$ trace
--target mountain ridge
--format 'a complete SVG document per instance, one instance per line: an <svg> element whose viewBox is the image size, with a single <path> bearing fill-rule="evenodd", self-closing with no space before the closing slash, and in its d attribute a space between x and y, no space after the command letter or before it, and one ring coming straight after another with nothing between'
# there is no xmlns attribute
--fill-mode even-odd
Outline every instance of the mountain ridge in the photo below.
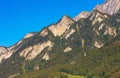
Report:
<svg viewBox="0 0 120 78"><path fill-rule="evenodd" d="M29 33L22 39L18 42L12 46L8 48L0 47L0 71L4 70L8 70L7 71L0 72L1 77L5 78L13 76L16 74L18 75L23 74L26 72L44 69L52 67L51 65L56 66L57 62L59 64L58 59L63 66L65 62L70 63L70 65L73 64L73 65L77 63L79 66L80 61L84 62L81 64L84 68L82 69L85 71L79 70L83 72L80 72L80 73L89 71L90 74L90 72L89 68L84 67L84 65L87 66L84 61L80 60L82 59L88 62L92 62L90 65L92 64L98 66L98 70L100 68L98 64L94 64L93 60L94 61L100 61L100 65L102 62L98 59L102 59L99 57L99 51L101 56L102 56L101 52L102 53L101 49L103 49L103 52L109 51L109 47L112 47L110 52L113 53L114 49L115 47L111 45L113 41L114 45L117 45L117 49L114 51L117 51L117 55L115 54L113 55L119 57L118 52L119 47L120 46L115 43L114 39L119 39L116 41L119 41L120 29L120 10L118 10L119 2L118 0L111 0L107 0L105 3L94 9L90 12L83 12L79 15L74 18L70 18L70 17L66 15L61 18L57 23L49 25L49 26L44 28L39 32ZM117 9L114 13L114 10L110 10L112 11L110 13L109 10L103 10L104 7L112 9L117 8ZM109 7L113 6L112 2L117 3L118 2L115 7L111 8ZM106 58L108 59L107 53L104 53L105 54L102 58ZM92 71L92 74L96 75L96 73L98 73L97 75L101 74L100 72L93 73ZM96 60L92 59L92 56L96 57L97 59ZM108 73L109 72L104 71L107 75ZM90 59L89 54L91 54L91 58ZM66 59L62 59L63 56ZM85 60L89 58L89 61ZM99 58L95 56L96 54ZM108 63L106 60L104 61ZM119 71L119 67L118 65L118 69ZM114 59L109 60L113 60L114 62ZM113 57L112 54L111 57ZM119 62L119 61L120 60L116 61ZM101 67L104 68L104 66ZM109 77L108 74L107 77ZM103 7L101 8L98 7ZM68 58L73 58L71 59Z"/></svg>

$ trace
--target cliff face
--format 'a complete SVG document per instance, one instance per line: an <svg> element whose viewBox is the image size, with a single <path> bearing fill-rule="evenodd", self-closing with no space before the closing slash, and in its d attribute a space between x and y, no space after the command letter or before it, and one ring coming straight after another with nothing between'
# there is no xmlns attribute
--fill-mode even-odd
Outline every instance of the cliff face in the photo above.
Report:
<svg viewBox="0 0 120 78"><path fill-rule="evenodd" d="M73 19L67 16L63 16L59 22L55 24L49 26L45 28L41 31L27 34L25 37L18 42L12 46L8 48L0 47L0 71L6 69L9 73L5 76L1 75L8 72L0 72L0 76L6 77L14 74L23 72L23 69L29 70L29 68L23 68L21 70L21 66L24 67L24 64L26 64L26 66L31 66L31 70L35 70L33 69L36 68L37 65L37 69L39 69L44 60L46 62L57 57L56 55L60 53L64 55L66 53L70 53L76 51L76 48L81 51L82 51L84 55L82 55L87 57L87 54L90 54L86 51L81 49L88 48L88 52L90 49L99 49L104 48L109 41L119 36L120 34L120 10L119 12L120 6L120 1L118 0L107 0L104 4L96 6L93 11L89 12L83 12L79 15L74 18ZM9 65L10 66L6 67L8 63ZM70 58L68 61L72 61Z"/></svg>

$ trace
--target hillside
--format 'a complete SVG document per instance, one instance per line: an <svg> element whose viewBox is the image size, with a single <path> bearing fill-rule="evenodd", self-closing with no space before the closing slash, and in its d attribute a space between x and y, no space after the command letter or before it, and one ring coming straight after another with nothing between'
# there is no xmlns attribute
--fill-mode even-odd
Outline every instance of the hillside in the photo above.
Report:
<svg viewBox="0 0 120 78"><path fill-rule="evenodd" d="M54 58L49 61L45 62L45 63L41 70L31 71L33 72L27 72L21 75L16 77L17 78L73 78L68 76L67 74L72 74L70 75L78 76L77 78L82 78L83 75L83 78L119 78L120 76L120 58L119 58L120 56L120 37L118 37L113 40L112 41L108 46L107 44L104 48L98 49L94 49L88 50L88 48L81 49L77 48L72 52L65 54L60 53L56 54ZM88 54L85 56L84 57L84 52L85 50ZM63 73L68 73L66 74ZM118 42L119 44L117 44Z"/></svg>

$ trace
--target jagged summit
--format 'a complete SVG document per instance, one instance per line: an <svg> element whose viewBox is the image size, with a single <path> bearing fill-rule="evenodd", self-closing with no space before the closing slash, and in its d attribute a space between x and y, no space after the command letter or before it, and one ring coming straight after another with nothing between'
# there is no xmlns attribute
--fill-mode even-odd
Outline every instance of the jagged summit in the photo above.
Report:
<svg viewBox="0 0 120 78"><path fill-rule="evenodd" d="M68 16L66 15L64 15L60 21L57 23L62 23L66 24L72 22L74 22L74 20Z"/></svg>
<svg viewBox="0 0 120 78"><path fill-rule="evenodd" d="M97 10L103 13L105 13L111 15L116 14L120 9L120 0L106 0L105 3L104 3L100 5L99 4L92 10ZM82 12L74 18L72 18L76 21L80 20L82 18L88 18L92 12L88 12L84 11Z"/></svg>
<svg viewBox="0 0 120 78"><path fill-rule="evenodd" d="M80 20L82 18L86 18L90 16L90 12L84 11L82 12L77 16L74 18L72 18L76 21Z"/></svg>
<svg viewBox="0 0 120 78"><path fill-rule="evenodd" d="M117 13L120 9L120 0L106 0L106 2L105 3L101 5L97 5L95 8L95 9L101 11L99 12L106 13L112 15Z"/></svg>
<svg viewBox="0 0 120 78"><path fill-rule="evenodd" d="M74 20L67 16L63 16L61 20L56 24L50 26L49 29L54 35L55 36L59 36L63 35L63 34L66 30L70 28L70 27L74 22Z"/></svg>

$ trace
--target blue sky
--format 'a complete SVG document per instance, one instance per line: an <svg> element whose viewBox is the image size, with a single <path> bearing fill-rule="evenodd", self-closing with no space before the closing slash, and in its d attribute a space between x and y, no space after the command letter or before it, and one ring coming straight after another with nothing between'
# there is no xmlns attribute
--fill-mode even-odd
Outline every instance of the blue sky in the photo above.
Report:
<svg viewBox="0 0 120 78"><path fill-rule="evenodd" d="M80 13L82 11L91 11L95 6L95 5L103 3L106 0L0 0L0 45L5 46L10 46L14 44L24 37L27 33L31 32L35 32L39 31L43 28L47 26L52 23L56 23L63 15L67 15L73 18L74 17Z"/></svg>

